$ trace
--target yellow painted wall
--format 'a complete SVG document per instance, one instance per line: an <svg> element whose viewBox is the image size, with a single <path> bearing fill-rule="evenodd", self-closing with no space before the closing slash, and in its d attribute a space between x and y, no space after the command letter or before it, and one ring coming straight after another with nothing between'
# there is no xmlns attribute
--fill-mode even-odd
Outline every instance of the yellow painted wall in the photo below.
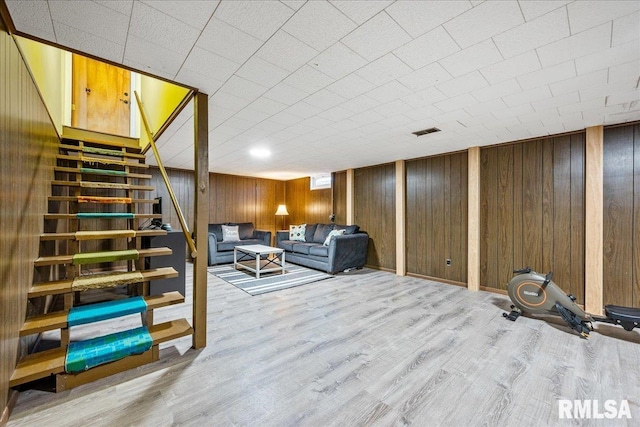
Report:
<svg viewBox="0 0 640 427"><path fill-rule="evenodd" d="M19 46L35 80L53 122L59 134L61 134L65 115L65 52L57 48L20 37L16 37Z"/></svg>
<svg viewBox="0 0 640 427"><path fill-rule="evenodd" d="M189 90L183 87L150 77L141 75L140 94L139 94L150 125L151 131L155 134L165 122L177 107L187 94ZM149 141L142 123L140 123L140 144L141 148L146 147Z"/></svg>

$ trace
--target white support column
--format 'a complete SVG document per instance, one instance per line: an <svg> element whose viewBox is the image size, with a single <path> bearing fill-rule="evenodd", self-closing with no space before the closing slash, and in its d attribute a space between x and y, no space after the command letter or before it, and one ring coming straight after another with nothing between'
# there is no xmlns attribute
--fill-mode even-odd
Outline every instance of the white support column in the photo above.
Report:
<svg viewBox="0 0 640 427"><path fill-rule="evenodd" d="M405 160L397 160L395 163L395 197L396 219L396 275L402 276L406 276L406 183Z"/></svg>

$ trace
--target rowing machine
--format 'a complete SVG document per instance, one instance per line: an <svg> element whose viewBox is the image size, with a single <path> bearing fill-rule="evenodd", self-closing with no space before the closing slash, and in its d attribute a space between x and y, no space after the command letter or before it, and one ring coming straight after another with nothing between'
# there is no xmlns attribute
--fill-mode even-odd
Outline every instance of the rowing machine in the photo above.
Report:
<svg viewBox="0 0 640 427"><path fill-rule="evenodd" d="M509 282L507 286L508 295L513 303L512 310L509 314L503 313L504 318L515 321L522 312L534 314L559 314L571 328L575 330L584 338L588 338L593 322L604 322L619 325L629 332L640 325L640 309L611 305L605 306L605 317L588 314L575 303L575 297L564 293L552 280L553 273L551 272L544 276L528 268L514 270L515 275Z"/></svg>

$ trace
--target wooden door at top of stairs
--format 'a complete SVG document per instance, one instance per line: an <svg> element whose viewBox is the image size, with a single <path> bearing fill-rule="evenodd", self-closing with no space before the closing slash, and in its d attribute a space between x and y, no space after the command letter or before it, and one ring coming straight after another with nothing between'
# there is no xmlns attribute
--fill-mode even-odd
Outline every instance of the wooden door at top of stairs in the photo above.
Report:
<svg viewBox="0 0 640 427"><path fill-rule="evenodd" d="M72 126L79 128L111 134L129 136L130 132L130 72L124 69L74 54L72 62L73 97L72 118Z"/></svg>

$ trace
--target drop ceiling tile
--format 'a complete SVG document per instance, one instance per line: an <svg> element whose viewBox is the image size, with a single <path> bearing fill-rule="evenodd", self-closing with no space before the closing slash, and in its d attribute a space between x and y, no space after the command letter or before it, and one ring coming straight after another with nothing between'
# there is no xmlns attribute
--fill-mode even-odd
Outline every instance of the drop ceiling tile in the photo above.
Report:
<svg viewBox="0 0 640 427"><path fill-rule="evenodd" d="M311 128L317 129L325 127L330 127L333 123L333 121L318 116L314 116L304 120L301 122L302 124L310 127Z"/></svg>
<svg viewBox="0 0 640 427"><path fill-rule="evenodd" d="M454 53L460 50L458 46L444 29L440 26L408 43L394 51L395 55L415 70L430 64Z"/></svg>
<svg viewBox="0 0 640 427"><path fill-rule="evenodd" d="M184 63L183 68L189 70L194 71L202 75L211 77L219 81L225 81L232 76L239 66L239 64L223 58L213 53L209 52L195 46Z"/></svg>
<svg viewBox="0 0 640 427"><path fill-rule="evenodd" d="M640 89L631 89L633 90L619 92L610 94L606 98L605 104L607 107L615 105L623 104L627 104L640 101Z"/></svg>
<svg viewBox="0 0 640 427"><path fill-rule="evenodd" d="M516 106L510 106L510 108L498 111L492 112L492 115L496 117L497 120L509 120L509 119L526 113L533 112L534 110L530 103L523 103Z"/></svg>
<svg viewBox="0 0 640 427"><path fill-rule="evenodd" d="M234 115L234 118L242 119L252 123L254 125L270 117L271 115L260 111L251 109L247 107Z"/></svg>
<svg viewBox="0 0 640 427"><path fill-rule="evenodd" d="M349 120L353 121L363 126L375 123L380 120L386 118L385 116L373 110L369 110L357 114L349 118Z"/></svg>
<svg viewBox="0 0 640 427"><path fill-rule="evenodd" d="M330 2L343 13L358 24L362 24L378 13L393 2L392 0L363 1L341 0L331 0Z"/></svg>
<svg viewBox="0 0 640 427"><path fill-rule="evenodd" d="M636 12L617 19L613 22L612 37L612 46L616 46L622 44L632 41L637 41L640 37L640 12Z"/></svg>
<svg viewBox="0 0 640 427"><path fill-rule="evenodd" d="M279 30L260 48L256 54L257 56L286 70L292 72L296 70L316 56L318 51L302 42L284 31Z"/></svg>
<svg viewBox="0 0 640 427"><path fill-rule="evenodd" d="M411 94L412 92L411 90L394 80L386 84L378 87L368 92L367 91L367 96L374 99L380 103L384 103L392 101Z"/></svg>
<svg viewBox="0 0 640 427"><path fill-rule="evenodd" d="M340 105L344 108L357 114L365 111L380 105L379 102L365 95L361 95Z"/></svg>
<svg viewBox="0 0 640 427"><path fill-rule="evenodd" d="M512 58L497 63L483 68L480 71L490 84L495 84L507 80L541 69L541 66L538 57L534 51L530 51Z"/></svg>
<svg viewBox="0 0 640 427"><path fill-rule="evenodd" d="M414 38L419 36L435 28L470 9L472 5L466 1L398 1L387 7L385 11Z"/></svg>
<svg viewBox="0 0 640 427"><path fill-rule="evenodd" d="M551 11L560 8L566 4L570 2L570 0L556 0L552 1L546 0L528 0L526 1L520 1L519 4L522 11L526 20L526 21L530 21Z"/></svg>
<svg viewBox="0 0 640 427"><path fill-rule="evenodd" d="M215 17L235 27L244 32L264 41L268 40L295 12L282 3L275 1L263 1L237 0L230 2L221 2L214 14Z"/></svg>
<svg viewBox="0 0 640 427"><path fill-rule="evenodd" d="M615 123L632 122L640 120L640 110L634 110L636 111L631 111L623 113L611 114L607 114L605 117L605 124Z"/></svg>
<svg viewBox="0 0 640 427"><path fill-rule="evenodd" d="M592 111L596 109L600 109L605 107L605 96L600 96L600 97L589 99L590 100L564 105L557 108L561 116L569 116L577 112Z"/></svg>
<svg viewBox="0 0 640 427"><path fill-rule="evenodd" d="M545 110L552 108L554 109L561 106L574 104L580 102L579 92L575 91L553 97L531 102L531 106L532 105L536 111L540 111Z"/></svg>
<svg viewBox="0 0 640 427"><path fill-rule="evenodd" d="M49 9L53 20L94 35L120 45L125 45L127 38L130 17L117 12L112 9L103 6L97 3L91 2L81 5L84 7L77 7L76 2L66 1L49 1Z"/></svg>
<svg viewBox="0 0 640 427"><path fill-rule="evenodd" d="M637 80L624 82L610 83L605 85L589 87L584 88L580 90L580 100L585 101L596 98L603 98L607 96L612 93L625 91L632 90L637 88Z"/></svg>
<svg viewBox="0 0 640 427"><path fill-rule="evenodd" d="M230 94L252 101L264 94L267 90L267 88L263 86L234 75L222 86L221 90Z"/></svg>
<svg viewBox="0 0 640 427"><path fill-rule="evenodd" d="M296 12L294 16L283 25L282 29L291 35L317 50L322 51L341 39L357 26L337 9L327 2L309 1Z"/></svg>
<svg viewBox="0 0 640 427"><path fill-rule="evenodd" d="M210 107L220 107L227 108L236 112L241 110L251 103L251 101L228 93L223 90L221 90L209 97L209 103Z"/></svg>
<svg viewBox="0 0 640 427"><path fill-rule="evenodd" d="M373 108L372 110L377 112L383 115L388 118L403 114L403 113L413 110L413 107L403 101L398 99L399 100L394 100Z"/></svg>
<svg viewBox="0 0 640 427"><path fill-rule="evenodd" d="M342 40L343 43L361 56L371 61L399 47L413 39L387 14L383 12L377 15L347 35Z"/></svg>
<svg viewBox="0 0 640 427"><path fill-rule="evenodd" d="M611 34L611 23L608 23L547 45L537 49L541 64L546 67L583 56L606 49L610 46Z"/></svg>
<svg viewBox="0 0 640 427"><path fill-rule="evenodd" d="M553 95L555 96L578 90L583 87L599 86L607 83L608 71L605 69L588 74L582 75L553 83L549 86Z"/></svg>
<svg viewBox="0 0 640 427"><path fill-rule="evenodd" d="M278 113L288 107L288 105L263 97L261 97L249 104L248 108L254 110L267 114L271 116Z"/></svg>
<svg viewBox="0 0 640 427"><path fill-rule="evenodd" d="M585 56L576 59L576 67L578 74L585 74L597 70L604 69L621 64L640 59L640 40L636 40Z"/></svg>
<svg viewBox="0 0 640 427"><path fill-rule="evenodd" d="M464 110L473 116L480 116L492 111L498 111L502 109L509 108L502 99L498 98L487 101L464 107Z"/></svg>
<svg viewBox="0 0 640 427"><path fill-rule="evenodd" d="M342 103L346 101L346 99L326 89L322 89L306 98L304 102L317 107L324 111Z"/></svg>
<svg viewBox="0 0 640 427"><path fill-rule="evenodd" d="M7 0L6 4L12 19L17 30L23 32L48 40L56 41L52 19L47 2L40 2L32 1L26 2L22 0Z"/></svg>
<svg viewBox="0 0 640 427"><path fill-rule="evenodd" d="M321 53L308 62L307 64L328 75L335 79L339 79L345 76L367 64L367 61L340 42L338 42Z"/></svg>
<svg viewBox="0 0 640 427"><path fill-rule="evenodd" d="M522 88L526 90L545 85L555 82L568 79L576 76L575 65L574 61L568 61L557 65L549 67L518 77L517 80Z"/></svg>
<svg viewBox="0 0 640 427"><path fill-rule="evenodd" d="M295 88L284 83L279 83L264 94L264 97L268 98L281 103L288 105L292 105L308 96L308 93L301 90Z"/></svg>
<svg viewBox="0 0 640 427"><path fill-rule="evenodd" d="M353 115L354 113L340 106L335 106L322 112L318 116L334 122L342 121L349 117Z"/></svg>
<svg viewBox="0 0 640 427"><path fill-rule="evenodd" d="M495 35L499 34L524 23L524 19L517 1L486 1L444 24L444 28L463 49Z"/></svg>
<svg viewBox="0 0 640 427"><path fill-rule="evenodd" d="M285 112L289 113L296 116L303 118L308 118L318 114L323 111L321 109L315 106L310 105L304 102L298 102L285 110Z"/></svg>
<svg viewBox="0 0 640 427"><path fill-rule="evenodd" d="M236 112L231 110L220 107L209 108L209 126L212 128L216 128L222 124L228 119L233 116Z"/></svg>
<svg viewBox="0 0 640 427"><path fill-rule="evenodd" d="M544 86L519 93L503 97L503 99L510 107L514 107L525 103L529 103L540 100L553 97L552 96L548 86Z"/></svg>
<svg viewBox="0 0 640 427"><path fill-rule="evenodd" d="M439 62L452 76L457 77L501 61L503 60L502 56L491 39L489 39L453 54L439 61Z"/></svg>
<svg viewBox="0 0 640 427"><path fill-rule="evenodd" d="M240 64L244 63L264 42L214 17L204 29L196 43L196 46L213 53L217 54L222 57Z"/></svg>
<svg viewBox="0 0 640 427"><path fill-rule="evenodd" d="M101 57L118 63L122 63L125 47L106 39L85 32L61 23L57 22L55 24L56 30L57 42L65 46L75 49L79 51L101 56Z"/></svg>
<svg viewBox="0 0 640 427"><path fill-rule="evenodd" d="M413 71L411 68L401 61L393 54L390 53L370 63L356 72L357 75L363 78L376 86L380 86L384 84L408 74Z"/></svg>
<svg viewBox="0 0 640 427"><path fill-rule="evenodd" d="M502 97L508 95L514 94L522 91L522 89L515 79L511 79L496 84L491 86L485 87L471 91L472 95L477 99L482 102L483 102Z"/></svg>
<svg viewBox="0 0 640 427"><path fill-rule="evenodd" d="M352 130L357 128L361 126L359 124L348 119L343 119L343 120L336 122L332 125L334 128L338 129L342 132L344 132Z"/></svg>
<svg viewBox="0 0 640 427"><path fill-rule="evenodd" d="M376 87L371 83L355 74L351 74L326 87L328 90L341 96L347 99L352 99L373 89Z"/></svg>
<svg viewBox="0 0 640 427"><path fill-rule="evenodd" d="M131 15L133 4L133 0L122 0L118 1L106 0L94 0L95 2L100 4L122 14L129 16Z"/></svg>
<svg viewBox="0 0 640 427"><path fill-rule="evenodd" d="M434 104L437 108L444 112L449 112L467 107L477 104L479 103L472 95L468 93L463 94L458 96L451 97L445 100L438 102Z"/></svg>
<svg viewBox="0 0 640 427"><path fill-rule="evenodd" d="M616 83L640 79L640 60L636 60L627 63L615 66L610 68L608 74L608 83Z"/></svg>
<svg viewBox="0 0 640 427"><path fill-rule="evenodd" d="M287 77L283 82L288 85L310 94L315 92L331 84L334 80L333 78L307 65L305 65Z"/></svg>
<svg viewBox="0 0 640 427"><path fill-rule="evenodd" d="M640 3L636 1L618 1L611 0L607 1L585 1L573 2L567 6L572 33L576 34L622 16L628 15L640 10Z"/></svg>
<svg viewBox="0 0 640 427"><path fill-rule="evenodd" d="M488 82L486 80L478 71L474 71L465 75L452 80L447 81L436 86L439 91L450 97L455 96L488 86Z"/></svg>
<svg viewBox="0 0 640 427"><path fill-rule="evenodd" d="M306 1L307 0L279 0L283 3L289 7L293 10L296 11L301 7L303 6Z"/></svg>
<svg viewBox="0 0 640 427"><path fill-rule="evenodd" d="M180 54L131 35L128 38L124 56L124 64L141 64L143 68L133 66L144 71L165 75L170 75L173 79L180 68L185 59L185 55Z"/></svg>
<svg viewBox="0 0 640 427"><path fill-rule="evenodd" d="M192 70L182 68L173 79L177 82L196 88L201 92L207 94L214 94L224 83L224 81L215 79L214 77L204 75Z"/></svg>
<svg viewBox="0 0 640 427"><path fill-rule="evenodd" d="M188 25L202 30L206 25L217 6L220 1L186 1L182 0L178 1L156 0L144 0L141 2L160 11L165 14L173 17ZM120 2L111 2L115 4Z"/></svg>
<svg viewBox="0 0 640 427"><path fill-rule="evenodd" d="M451 75L438 63L433 63L402 77L398 78L399 82L408 88L414 91L417 91L451 80Z"/></svg>
<svg viewBox="0 0 640 427"><path fill-rule="evenodd" d="M185 55L188 54L200 34L200 30L186 24L143 3L135 2L133 8L129 30L129 36L133 35L154 44L159 45L166 49Z"/></svg>
<svg viewBox="0 0 640 427"><path fill-rule="evenodd" d="M567 17L566 8L560 8L529 22L497 35L493 38L498 48L504 57L508 58L559 40L569 36L570 32Z"/></svg>
<svg viewBox="0 0 640 427"><path fill-rule="evenodd" d="M276 85L287 77L289 73L281 68L269 63L258 57L253 56L238 69L235 74L248 80L270 88Z"/></svg>
<svg viewBox="0 0 640 427"><path fill-rule="evenodd" d="M435 87L432 87L418 91L414 91L413 93L402 98L401 100L415 108L420 108L440 101L446 99L446 96Z"/></svg>
<svg viewBox="0 0 640 427"><path fill-rule="evenodd" d="M238 117L232 117L226 121L223 126L226 127L237 130L238 131L243 132L253 127L254 123Z"/></svg>

